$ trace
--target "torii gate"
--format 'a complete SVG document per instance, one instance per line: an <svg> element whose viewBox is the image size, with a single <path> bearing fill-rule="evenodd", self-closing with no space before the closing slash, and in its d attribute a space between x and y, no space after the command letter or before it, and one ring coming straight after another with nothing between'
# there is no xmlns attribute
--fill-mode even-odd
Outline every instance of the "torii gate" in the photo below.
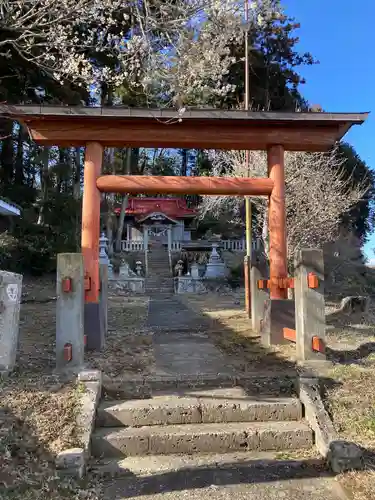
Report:
<svg viewBox="0 0 375 500"><path fill-rule="evenodd" d="M91 284L86 291L85 301L94 317L99 311L99 287L100 192L116 192L136 194L197 194L216 195L267 196L269 200L269 225L270 296L273 300L286 298L287 291L282 285L283 278L287 278L287 254L284 165L284 151L303 151L310 152L327 151L346 134L353 124L363 124L369 113L324 113L224 111L206 109L186 111L181 119L175 111L114 107L102 108L19 105L0 105L0 115L20 122L27 127L32 139L39 145L72 147L86 146L82 216L82 249L86 275ZM104 147L125 147L147 147L243 150L266 150L268 159L268 178L162 177L101 175L103 152ZM247 303L249 300L249 285L246 279Z"/></svg>

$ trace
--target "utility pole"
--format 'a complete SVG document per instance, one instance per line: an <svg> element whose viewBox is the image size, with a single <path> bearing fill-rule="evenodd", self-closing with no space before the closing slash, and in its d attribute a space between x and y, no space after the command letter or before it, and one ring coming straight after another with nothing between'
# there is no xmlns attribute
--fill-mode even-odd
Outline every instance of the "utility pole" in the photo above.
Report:
<svg viewBox="0 0 375 500"><path fill-rule="evenodd" d="M245 293L245 303L246 311L250 317L251 311L251 302L250 279L251 258L252 246L252 220L251 201L249 196L245 196L245 213L246 235L246 255L244 261ZM249 71L249 0L244 0L245 22L245 67L244 69L245 73L244 77L245 85L244 106L246 111L249 111L250 90ZM248 177L250 176L249 167L249 151L246 149L245 156L245 169Z"/></svg>

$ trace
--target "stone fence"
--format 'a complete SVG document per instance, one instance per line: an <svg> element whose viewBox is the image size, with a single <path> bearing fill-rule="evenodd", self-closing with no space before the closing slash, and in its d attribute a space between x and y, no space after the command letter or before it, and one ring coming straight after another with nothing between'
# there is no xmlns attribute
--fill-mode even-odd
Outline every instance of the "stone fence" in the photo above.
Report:
<svg viewBox="0 0 375 500"><path fill-rule="evenodd" d="M245 252L246 248L246 240L222 240L218 242L220 247L225 251L241 252ZM136 252L145 250L144 240L123 240L121 243L121 250L124 252ZM180 251L182 246L187 243L194 243L194 241L189 242L177 240L170 242L170 251L175 252Z"/></svg>

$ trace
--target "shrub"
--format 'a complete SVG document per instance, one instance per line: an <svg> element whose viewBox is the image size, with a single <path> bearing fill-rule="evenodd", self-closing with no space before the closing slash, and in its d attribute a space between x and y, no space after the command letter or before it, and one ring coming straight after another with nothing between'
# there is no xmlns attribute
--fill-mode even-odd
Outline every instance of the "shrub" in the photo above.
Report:
<svg viewBox="0 0 375 500"><path fill-rule="evenodd" d="M244 285L244 266L242 262L241 264L234 266L230 268L230 273L228 279L228 284L233 288L239 287Z"/></svg>
<svg viewBox="0 0 375 500"><path fill-rule="evenodd" d="M20 219L15 226L12 233L8 232L0 234L0 268L14 272L25 274L40 275L51 272L56 270L56 255L60 252L64 252L75 251L74 244L67 235L51 228L47 226L43 226L28 223Z"/></svg>

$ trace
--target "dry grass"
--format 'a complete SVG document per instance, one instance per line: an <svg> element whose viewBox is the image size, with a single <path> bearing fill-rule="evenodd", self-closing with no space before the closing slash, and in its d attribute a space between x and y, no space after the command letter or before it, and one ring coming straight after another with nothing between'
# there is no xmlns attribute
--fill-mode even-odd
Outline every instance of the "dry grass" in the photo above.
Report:
<svg viewBox="0 0 375 500"><path fill-rule="evenodd" d="M78 387L71 383L64 383L53 377L37 375L29 378L16 375L0 381L1 406L0 411L0 498L63 498L66 490L73 494L78 489L72 485L59 484L55 475L53 461L56 453L66 448L78 445L75 422L77 411L79 410L80 392Z"/></svg>
<svg viewBox="0 0 375 500"><path fill-rule="evenodd" d="M58 481L54 468L54 458L57 452L77 444L75 420L79 405L80 387L71 382L62 381L52 373L55 363L55 302L43 302L55 295L55 285L52 277L34 281L28 279L23 287L24 297L30 301L21 306L19 345L19 350L15 371L11 376L0 380L0 499L61 499L66 498L77 499L81 498L94 499L99 498L89 489L84 489L78 484L71 481Z"/></svg>
<svg viewBox="0 0 375 500"><path fill-rule="evenodd" d="M373 500L375 496L375 344L375 308L371 308L368 315L350 315L339 313L334 309L332 304L328 304L327 310L331 313L327 316L327 345L332 350L329 354L335 365L328 375L334 380L335 384L332 388L327 387L325 401L336 428L342 438L356 442L365 449L365 470L348 473L341 477L341 482L355 500Z"/></svg>

